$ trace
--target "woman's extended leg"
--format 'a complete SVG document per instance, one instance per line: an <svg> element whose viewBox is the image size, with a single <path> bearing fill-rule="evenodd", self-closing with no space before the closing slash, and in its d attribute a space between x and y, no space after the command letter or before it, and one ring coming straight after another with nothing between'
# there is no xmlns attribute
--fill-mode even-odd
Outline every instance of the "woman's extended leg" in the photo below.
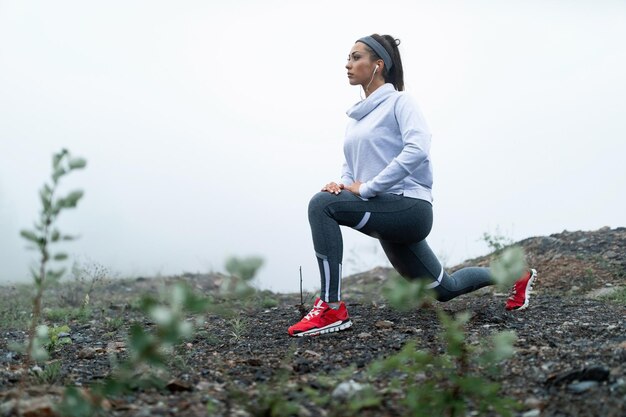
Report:
<svg viewBox="0 0 626 417"><path fill-rule="evenodd" d="M408 244L398 243L381 240L381 244L392 265L402 276L408 279L427 279L432 283L428 286L435 290L438 301L447 301L460 295L471 292L482 287L494 284L489 268L469 267L457 271L451 275L447 274L435 255L427 244L425 240L415 243Z"/></svg>

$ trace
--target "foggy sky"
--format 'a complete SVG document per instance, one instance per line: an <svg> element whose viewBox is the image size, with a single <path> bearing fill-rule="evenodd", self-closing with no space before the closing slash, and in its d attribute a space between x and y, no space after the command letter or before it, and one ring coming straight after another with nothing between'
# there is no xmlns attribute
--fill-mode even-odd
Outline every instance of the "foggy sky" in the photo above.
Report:
<svg viewBox="0 0 626 417"><path fill-rule="evenodd" d="M626 177L622 161L626 151L626 3L619 1L588 2L558 1L462 1L340 2L237 1L218 3L195 1L26 2L0 0L0 282L25 280L35 253L26 251L18 230L31 226L38 213L37 190L49 175L51 154L64 147L89 161L86 171L70 175L64 189L82 188L86 194L78 209L61 214L61 230L82 236L65 248L78 259L92 259L122 276L221 271L227 256L261 255L266 261L258 279L263 287L283 291L297 291L299 265L303 268L305 287L316 289L319 279L306 216L307 200L327 182L339 179L347 108L359 100L359 89L348 84L344 64L354 40L370 33L389 33L400 39L406 88L419 104L433 133L434 201L435 222L429 243L447 266L488 251L482 233L500 233L513 240L571 230L624 226ZM354 273L386 262L375 240L344 228L344 273Z"/></svg>

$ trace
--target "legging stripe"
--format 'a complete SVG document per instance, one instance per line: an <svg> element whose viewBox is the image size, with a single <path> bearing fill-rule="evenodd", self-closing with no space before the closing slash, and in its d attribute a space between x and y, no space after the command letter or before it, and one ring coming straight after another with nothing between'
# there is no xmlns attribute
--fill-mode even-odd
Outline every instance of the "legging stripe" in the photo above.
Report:
<svg viewBox="0 0 626 417"><path fill-rule="evenodd" d="M331 278L330 275L330 267L329 263L327 259L323 259L323 264L325 279L325 296L324 301L327 301L331 298L329 297L330 291Z"/></svg>
<svg viewBox="0 0 626 417"><path fill-rule="evenodd" d="M437 278L437 280L426 286L428 287L425 288L431 289L436 287L440 285L443 277L444 271L443 266L439 275Z"/></svg>
<svg viewBox="0 0 626 417"><path fill-rule="evenodd" d="M367 222L369 221L371 214L371 212L365 212L364 216L363 217L359 223L354 227L355 230L359 230L364 227Z"/></svg>
<svg viewBox="0 0 626 417"><path fill-rule="evenodd" d="M339 268L338 281L338 300L341 300L341 292L342 274L342 265L343 264L339 263L338 268Z"/></svg>

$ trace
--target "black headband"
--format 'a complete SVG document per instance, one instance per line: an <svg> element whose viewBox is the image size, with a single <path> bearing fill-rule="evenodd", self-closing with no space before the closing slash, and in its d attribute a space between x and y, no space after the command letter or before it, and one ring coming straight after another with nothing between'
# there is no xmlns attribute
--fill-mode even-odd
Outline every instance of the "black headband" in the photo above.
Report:
<svg viewBox="0 0 626 417"><path fill-rule="evenodd" d="M385 66L388 70L392 67L393 63L391 57L385 48L375 39L371 36L367 36L361 38L356 41L361 42L365 44L371 48L384 62Z"/></svg>

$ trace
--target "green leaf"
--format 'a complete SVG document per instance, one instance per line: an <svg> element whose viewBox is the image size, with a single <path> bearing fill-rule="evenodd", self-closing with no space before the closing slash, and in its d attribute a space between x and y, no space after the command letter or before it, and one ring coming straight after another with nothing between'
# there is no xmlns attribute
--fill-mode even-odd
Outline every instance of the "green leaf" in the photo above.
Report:
<svg viewBox="0 0 626 417"><path fill-rule="evenodd" d="M204 297L196 295L187 285L178 282L174 287L170 289L170 303L174 309L178 311L182 308L191 313L198 313L205 312L208 308L209 304L209 300Z"/></svg>
<svg viewBox="0 0 626 417"><path fill-rule="evenodd" d="M130 344L132 349L137 352L141 354L147 350L151 347L153 342L153 338L150 334L146 333L142 327L138 324L133 324L130 329Z"/></svg>
<svg viewBox="0 0 626 417"><path fill-rule="evenodd" d="M109 378L105 380L105 381L102 387L102 393L108 397L114 397L119 395L123 393L127 389L127 385L123 381L119 381L113 378Z"/></svg>
<svg viewBox="0 0 626 417"><path fill-rule="evenodd" d="M42 189L41 189L39 194L41 203L42 204L43 212L47 212L50 209L51 203L50 199L52 194L52 190L50 188L46 183Z"/></svg>
<svg viewBox="0 0 626 417"><path fill-rule="evenodd" d="M82 190L75 190L70 193L64 200L66 209L67 208L73 208L77 206L78 201L82 198L84 194Z"/></svg>
<svg viewBox="0 0 626 417"><path fill-rule="evenodd" d="M85 168L87 163L85 159L81 158L74 158L70 160L68 165L71 170Z"/></svg>
<svg viewBox="0 0 626 417"><path fill-rule="evenodd" d="M383 295L392 307L401 311L409 311L420 307L423 303L430 295L430 291L427 287L427 282L424 280L409 281L397 275L396 275L387 282L383 289Z"/></svg>
<svg viewBox="0 0 626 417"><path fill-rule="evenodd" d="M67 154L67 150L66 149L62 149L59 153L53 155L53 168L55 171L59 168L61 161L66 154Z"/></svg>
<svg viewBox="0 0 626 417"><path fill-rule="evenodd" d="M226 265L226 270L232 275L240 278L246 281L251 280L255 275L257 271L263 264L263 259L259 257L250 257L241 259L241 258L232 257L227 260Z"/></svg>
<svg viewBox="0 0 626 417"><path fill-rule="evenodd" d="M40 237L35 234L34 232L27 230L22 230L21 229L20 234L22 237L39 245L41 241Z"/></svg>
<svg viewBox="0 0 626 417"><path fill-rule="evenodd" d="M490 266L494 279L499 285L506 286L512 285L516 280L520 278L527 268L523 248L516 246L505 249L500 255Z"/></svg>
<svg viewBox="0 0 626 417"><path fill-rule="evenodd" d="M62 261L67 259L68 257L69 256L65 253L59 253L53 256L55 257L53 259L56 261Z"/></svg>
<svg viewBox="0 0 626 417"><path fill-rule="evenodd" d="M66 174L67 172L64 168L60 167L56 169L55 169L52 175L53 182L56 183L58 182L59 178Z"/></svg>
<svg viewBox="0 0 626 417"><path fill-rule="evenodd" d="M54 229L51 234L51 241L53 242L57 242L60 238L61 237L60 233L58 229Z"/></svg>
<svg viewBox="0 0 626 417"><path fill-rule="evenodd" d="M30 270L31 276L36 283L40 281L41 277L40 279L39 271L32 267L30 267Z"/></svg>
<svg viewBox="0 0 626 417"><path fill-rule="evenodd" d="M46 280L54 281L58 281L64 274L66 270L65 268L60 268L62 269L54 270L48 270L46 274Z"/></svg>
<svg viewBox="0 0 626 417"><path fill-rule="evenodd" d="M57 200L50 208L48 211L50 214L51 218L56 218L60 212L64 207L64 201Z"/></svg>
<svg viewBox="0 0 626 417"><path fill-rule="evenodd" d="M90 417L96 415L98 411L98 405L91 400L86 398L76 387L71 386L66 389L61 403L59 406L59 410L62 415L72 417Z"/></svg>
<svg viewBox="0 0 626 417"><path fill-rule="evenodd" d="M507 359L513 356L515 352L514 345L516 338L515 332L511 331L503 331L493 336L493 342L494 344L492 361L498 362L502 360Z"/></svg>

